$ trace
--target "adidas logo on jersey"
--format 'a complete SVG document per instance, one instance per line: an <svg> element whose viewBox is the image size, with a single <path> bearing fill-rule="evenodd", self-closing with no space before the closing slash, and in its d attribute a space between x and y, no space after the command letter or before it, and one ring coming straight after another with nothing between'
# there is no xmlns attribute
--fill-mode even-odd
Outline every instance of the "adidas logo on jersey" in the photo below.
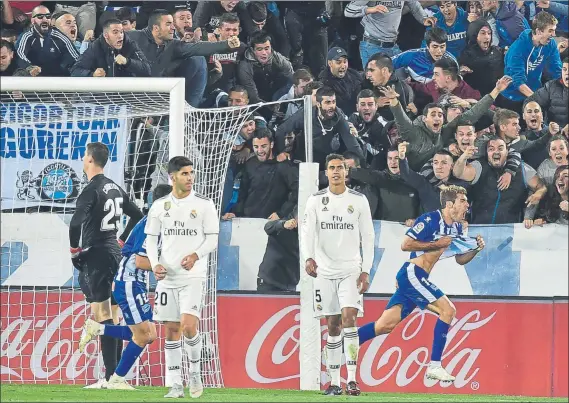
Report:
<svg viewBox="0 0 569 403"><path fill-rule="evenodd" d="M328 211L327 207L325 207L321 210L324 211Z"/></svg>
<svg viewBox="0 0 569 403"><path fill-rule="evenodd" d="M167 211L165 214L165 217L170 217L169 213Z"/></svg>

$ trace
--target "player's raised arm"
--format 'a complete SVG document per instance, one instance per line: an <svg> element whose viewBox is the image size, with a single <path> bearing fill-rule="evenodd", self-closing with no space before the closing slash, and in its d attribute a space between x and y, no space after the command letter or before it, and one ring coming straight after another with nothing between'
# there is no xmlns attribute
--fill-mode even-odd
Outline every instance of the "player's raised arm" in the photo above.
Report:
<svg viewBox="0 0 569 403"><path fill-rule="evenodd" d="M316 277L316 271L317 265L315 264L315 237L317 226L317 217L315 207L314 198L310 197L307 203L302 226L301 227L301 234L302 236L300 245L301 253L307 263L310 259L313 263L311 266L309 273L307 265L307 271L309 275Z"/></svg>
<svg viewBox="0 0 569 403"><path fill-rule="evenodd" d="M130 198L126 192L123 192L123 211L129 218L128 223L123 232L120 236L119 239L124 243L127 239L130 233L138 222L143 218L143 214L136 205Z"/></svg>
<svg viewBox="0 0 569 403"><path fill-rule="evenodd" d="M82 225L89 215L97 200L97 194L95 189L91 187L86 187L77 199L75 212L72 217L69 226L69 231L70 247L72 250L72 255L74 250L78 249L81 236Z"/></svg>

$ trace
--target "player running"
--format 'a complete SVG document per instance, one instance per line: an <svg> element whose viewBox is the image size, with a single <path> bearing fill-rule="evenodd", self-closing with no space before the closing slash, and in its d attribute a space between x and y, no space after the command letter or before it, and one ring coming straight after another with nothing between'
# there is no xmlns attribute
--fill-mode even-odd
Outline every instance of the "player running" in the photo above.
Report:
<svg viewBox="0 0 569 403"><path fill-rule="evenodd" d="M219 229L219 217L213 201L193 191L194 176L193 163L186 157L178 156L171 159L168 164L168 172L173 184L173 191L167 196L154 202L149 212L145 229L147 254L157 281L154 316L156 321L164 322L166 331L165 353L166 375L166 386L172 386L166 398L176 398L184 396L181 374L182 353L180 340L183 332L183 346L190 360L190 380L189 391L192 398L200 397L203 392L200 363L202 350L202 340L198 327L206 292L206 282L208 266L208 255L217 248ZM161 254L158 253L158 237L161 237Z"/></svg>
<svg viewBox="0 0 569 403"><path fill-rule="evenodd" d="M347 379L346 394L358 396L360 392L356 379L356 375L359 345L356 317L363 315L363 303L362 294L369 288L369 273L373 262L374 252L374 229L369 204L365 196L346 187L346 169L344 159L341 155L331 154L326 159L326 175L329 181L329 187L310 196L307 203L302 234L301 250L306 262L305 268L308 274L314 278L314 310L317 318L326 317L328 327L327 350L327 365L331 380L330 385L323 394L328 395L342 395L340 371L342 355L342 327L344 331L344 347L347 371Z"/></svg>
<svg viewBox="0 0 569 403"><path fill-rule="evenodd" d="M136 224L122 249L122 258L119 269L114 280L113 296L121 309L127 326L102 325L90 319L86 320L79 344L79 351L83 352L88 342L100 335L104 335L129 342L125 349L114 373L107 383L106 389L135 390L124 379L146 346L156 340L156 329L152 319L152 310L146 293L147 273L151 268L146 252L145 245L146 236L144 232L147 217L145 217ZM172 189L168 184L157 185L153 192L152 199L157 200L168 195Z"/></svg>
<svg viewBox="0 0 569 403"><path fill-rule="evenodd" d="M121 248L116 238L123 212L131 218L119 239L122 244L130 232L143 215L123 189L102 173L110 155L108 147L104 143L96 142L87 145L83 161L83 168L89 182L78 197L75 210L69 226L70 249L73 265L80 271L78 279L82 291L90 307L95 321L104 325L112 325L118 312L117 305L111 294L111 287L121 259ZM109 336L101 335L101 347L106 376L87 388L102 389L115 371L122 349L122 342Z"/></svg>
<svg viewBox="0 0 569 403"><path fill-rule="evenodd" d="M369 323L358 329L361 344L377 336L389 333L417 307L421 309L428 309L439 316L435 326L431 360L426 374L426 378L450 382L456 378L450 374L440 365L448 331L456 312L454 305L440 289L428 280L429 275L436 263L441 259L455 256L456 263L463 265L469 263L486 245L480 235L475 239L466 237L462 224L469 206L465 188L453 185L441 188L440 197L442 209L424 214L415 221L414 226L407 231L401 247L403 251L411 252L410 258L396 274L397 288L380 318L376 322Z"/></svg>

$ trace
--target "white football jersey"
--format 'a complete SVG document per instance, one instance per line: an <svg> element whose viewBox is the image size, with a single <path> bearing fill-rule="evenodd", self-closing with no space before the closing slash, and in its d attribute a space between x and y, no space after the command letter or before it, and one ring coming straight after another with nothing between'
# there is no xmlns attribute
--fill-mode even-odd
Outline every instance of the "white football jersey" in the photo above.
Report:
<svg viewBox="0 0 569 403"><path fill-rule="evenodd" d="M306 208L302 228L301 246L303 259L313 258L317 264L317 275L324 278L335 279L341 278L363 271L369 273L373 262L374 252L374 231L370 208L367 198L361 193L348 189L342 194L336 195L327 188L309 197Z"/></svg>
<svg viewBox="0 0 569 403"><path fill-rule="evenodd" d="M186 198L178 199L171 194L154 202L150 209L145 230L146 235L161 236L161 253L158 261L167 271L166 277L161 281L161 285L168 288L182 287L190 283L191 278L205 278L207 274L208 255L204 256L197 260L191 270L184 269L181 264L183 258L196 252L204 242L207 234L219 234L219 221L216 209L212 200L192 191Z"/></svg>

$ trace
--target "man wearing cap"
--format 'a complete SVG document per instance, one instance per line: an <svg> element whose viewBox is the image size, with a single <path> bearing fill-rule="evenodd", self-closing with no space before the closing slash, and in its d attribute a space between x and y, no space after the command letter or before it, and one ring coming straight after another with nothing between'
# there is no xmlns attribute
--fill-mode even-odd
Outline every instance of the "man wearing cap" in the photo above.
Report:
<svg viewBox="0 0 569 403"><path fill-rule="evenodd" d="M348 67L348 57L347 52L342 48L338 47L334 47L329 50L327 57L328 68L321 73L320 78L324 85L330 87L335 91L337 98L337 106L347 115L354 113L357 100L357 94L360 92L362 83L364 78L362 73Z"/></svg>
<svg viewBox="0 0 569 403"><path fill-rule="evenodd" d="M425 11L417 0L404 1L378 1L356 0L350 2L346 8L344 13L345 17L352 18L358 18L363 17L361 23L365 29L363 39L360 43L360 53L362 61L362 65L366 66L369 59L372 55L382 52L390 56L394 56L401 52L396 42L404 4L408 5L414 17L422 24L426 26L433 26L435 22L434 18L429 18Z"/></svg>

